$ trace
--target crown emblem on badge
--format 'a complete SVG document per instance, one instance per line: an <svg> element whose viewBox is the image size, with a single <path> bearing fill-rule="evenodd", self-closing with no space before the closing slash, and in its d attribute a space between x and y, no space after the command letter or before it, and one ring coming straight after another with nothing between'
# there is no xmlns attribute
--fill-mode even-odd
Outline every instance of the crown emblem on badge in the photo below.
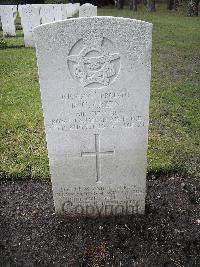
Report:
<svg viewBox="0 0 200 267"><path fill-rule="evenodd" d="M68 64L70 68L70 72L73 77L84 87L98 88L104 86L108 86L116 76L119 70L119 63L120 57L119 53L113 52L112 42L106 38L102 37L98 32L87 32L82 39L77 42L71 50L68 59Z"/></svg>

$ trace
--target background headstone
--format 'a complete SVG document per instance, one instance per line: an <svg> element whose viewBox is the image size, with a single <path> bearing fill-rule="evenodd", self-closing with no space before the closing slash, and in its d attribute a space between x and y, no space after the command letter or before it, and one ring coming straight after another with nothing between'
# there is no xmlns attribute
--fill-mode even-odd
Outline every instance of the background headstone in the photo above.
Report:
<svg viewBox="0 0 200 267"><path fill-rule="evenodd" d="M54 7L54 20L57 21L64 19L63 18L63 5L61 4L55 4Z"/></svg>
<svg viewBox="0 0 200 267"><path fill-rule="evenodd" d="M106 17L94 17L90 18L72 19L38 27L34 29L35 37L45 124L55 207L57 213L63 213L74 216L85 215L93 216L100 215L143 213L145 208L146 172L146 162L150 89L150 79L151 73L150 69L152 25L146 22L122 18Z"/></svg>
<svg viewBox="0 0 200 267"><path fill-rule="evenodd" d="M23 4L25 5L18 5L17 8L18 11L21 18L21 12L22 8L26 7L28 5Z"/></svg>
<svg viewBox="0 0 200 267"><path fill-rule="evenodd" d="M63 4L62 7L62 17L63 21L65 19L67 19L67 4Z"/></svg>
<svg viewBox="0 0 200 267"><path fill-rule="evenodd" d="M40 8L38 8L31 6L26 6L22 8L20 12L21 19L21 23L23 28L24 35L25 47L35 47L34 43L33 34L33 28L39 25L40 25Z"/></svg>
<svg viewBox="0 0 200 267"><path fill-rule="evenodd" d="M97 16L97 6L92 5L92 4L87 3L82 5L81 5L79 9L79 17L88 17Z"/></svg>
<svg viewBox="0 0 200 267"><path fill-rule="evenodd" d="M76 3L74 4L76 13L79 12L80 4L81 3Z"/></svg>
<svg viewBox="0 0 200 267"><path fill-rule="evenodd" d="M65 5L65 10L67 18L71 18L73 15L73 4L70 3Z"/></svg>
<svg viewBox="0 0 200 267"><path fill-rule="evenodd" d="M40 15L41 19L41 23L44 24L52 22L55 20L54 15L54 6L51 4L43 4L42 6L41 4Z"/></svg>
<svg viewBox="0 0 200 267"><path fill-rule="evenodd" d="M15 5L1 5L0 8L1 24L2 22L3 35L6 36L16 36L15 24L15 20L17 15L17 6Z"/></svg>
<svg viewBox="0 0 200 267"><path fill-rule="evenodd" d="M73 16L77 13L79 12L80 3L77 3L73 4L72 8L73 6L73 11L72 12Z"/></svg>

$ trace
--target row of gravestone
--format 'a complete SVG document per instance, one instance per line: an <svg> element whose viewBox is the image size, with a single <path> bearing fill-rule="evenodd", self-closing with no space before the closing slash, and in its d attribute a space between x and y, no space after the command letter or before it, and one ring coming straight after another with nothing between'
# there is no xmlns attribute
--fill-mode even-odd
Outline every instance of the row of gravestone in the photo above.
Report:
<svg viewBox="0 0 200 267"><path fill-rule="evenodd" d="M21 19L21 23L23 30L24 34L25 46L28 47L34 47L33 33L33 29L38 25L66 19L71 17L79 11L79 17L90 16L97 16L97 7L90 4L86 4L81 6L77 3L78 4L44 4L22 5L18 5L18 7L13 5L0 5L0 14L2 25L3 32L4 36L16 36L15 25L15 21L17 14L17 8Z"/></svg>

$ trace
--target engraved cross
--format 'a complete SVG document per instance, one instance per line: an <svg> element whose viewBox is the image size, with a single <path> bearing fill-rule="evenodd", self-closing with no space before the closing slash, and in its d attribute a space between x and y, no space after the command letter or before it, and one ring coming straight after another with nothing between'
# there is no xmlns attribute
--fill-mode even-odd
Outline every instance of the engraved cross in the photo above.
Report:
<svg viewBox="0 0 200 267"><path fill-rule="evenodd" d="M81 157L86 156L95 156L96 158L96 181L99 182L100 182L101 176L101 163L100 159L101 155L113 155L114 153L114 151L103 151L105 152L100 151L100 141L99 134L94 134L95 138L95 151L93 152L81 152Z"/></svg>

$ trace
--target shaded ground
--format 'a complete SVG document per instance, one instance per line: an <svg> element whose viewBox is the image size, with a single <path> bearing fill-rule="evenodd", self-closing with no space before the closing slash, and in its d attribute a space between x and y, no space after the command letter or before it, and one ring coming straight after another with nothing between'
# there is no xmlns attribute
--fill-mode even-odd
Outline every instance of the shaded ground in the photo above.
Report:
<svg viewBox="0 0 200 267"><path fill-rule="evenodd" d="M123 266L136 266L140 267L147 266L200 266L200 183L176 176L162 177L150 176L148 180L148 190L146 206L146 212L144 216L121 217L102 219L82 219L82 220L58 218L54 213L51 186L50 182L35 182L31 181L11 182L0 182L0 266Z"/></svg>

